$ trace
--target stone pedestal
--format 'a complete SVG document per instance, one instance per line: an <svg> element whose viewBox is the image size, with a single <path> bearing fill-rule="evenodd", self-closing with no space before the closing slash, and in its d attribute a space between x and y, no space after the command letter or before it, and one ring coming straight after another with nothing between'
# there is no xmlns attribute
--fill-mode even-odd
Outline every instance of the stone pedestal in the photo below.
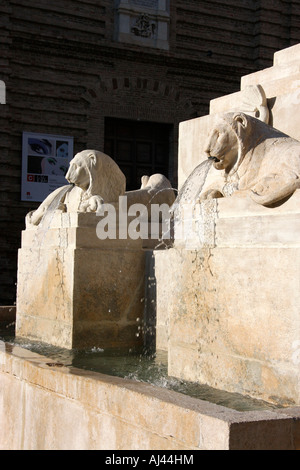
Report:
<svg viewBox="0 0 300 470"><path fill-rule="evenodd" d="M210 205L208 218L203 215L195 220L189 237L176 241L173 249L163 252L155 252L157 286L164 284L164 291L158 291L158 344L161 349L168 349L169 375L196 382L232 392L236 392L277 402L300 404L300 189L280 207L270 209L256 204L247 199L235 197L215 200ZM214 223L206 224L207 230L199 235L197 227L201 227L209 218Z"/></svg>
<svg viewBox="0 0 300 470"><path fill-rule="evenodd" d="M235 197L207 201L186 217L182 235L179 227L175 227L175 243L173 249L155 253L155 268L157 287L157 348L168 350L170 375L197 382L233 392L237 392L275 401L300 403L300 189L287 201L277 208L266 208L246 199ZM233 111L240 111L256 117L294 138L299 140L300 66L300 44L275 53L273 67L242 77L240 91L211 101L209 115L180 123L178 179L180 189L194 169L208 157L204 152L208 134L213 128L220 115ZM220 172L212 167L209 171L201 193L214 181L218 179Z"/></svg>
<svg viewBox="0 0 300 470"><path fill-rule="evenodd" d="M97 237L96 228L100 218L94 213L63 213L57 212L41 227L25 230L22 235L22 247L19 252L17 302L16 335L66 348L80 348L97 346L103 348L129 348L142 346L142 325L144 308L145 284L145 253L142 239L133 240L127 239L101 240Z"/></svg>

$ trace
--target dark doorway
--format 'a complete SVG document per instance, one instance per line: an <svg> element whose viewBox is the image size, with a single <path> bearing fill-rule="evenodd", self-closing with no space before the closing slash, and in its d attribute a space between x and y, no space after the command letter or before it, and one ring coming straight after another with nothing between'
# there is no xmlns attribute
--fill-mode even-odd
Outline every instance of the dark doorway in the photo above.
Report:
<svg viewBox="0 0 300 470"><path fill-rule="evenodd" d="M138 189L141 184L141 178L144 174L150 176L155 173L161 173L169 178L170 142L174 125L149 122L133 121L121 119L109 118L105 118L105 141L104 152L113 158L117 163L125 175L127 183L127 190L131 190Z"/></svg>

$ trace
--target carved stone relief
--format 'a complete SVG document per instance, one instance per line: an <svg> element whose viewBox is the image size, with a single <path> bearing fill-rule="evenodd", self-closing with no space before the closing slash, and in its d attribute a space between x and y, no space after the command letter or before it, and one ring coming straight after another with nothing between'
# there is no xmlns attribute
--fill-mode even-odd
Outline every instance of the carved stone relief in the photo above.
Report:
<svg viewBox="0 0 300 470"><path fill-rule="evenodd" d="M131 32L136 36L139 36L148 38L150 37L154 37L157 27L156 23L150 20L149 16L145 14L141 14L135 21L135 25L131 28Z"/></svg>
<svg viewBox="0 0 300 470"><path fill-rule="evenodd" d="M167 0L118 0L116 6L116 18L115 33L116 41L134 44L145 47L151 47L168 50L169 48L169 26L170 18L168 4Z"/></svg>

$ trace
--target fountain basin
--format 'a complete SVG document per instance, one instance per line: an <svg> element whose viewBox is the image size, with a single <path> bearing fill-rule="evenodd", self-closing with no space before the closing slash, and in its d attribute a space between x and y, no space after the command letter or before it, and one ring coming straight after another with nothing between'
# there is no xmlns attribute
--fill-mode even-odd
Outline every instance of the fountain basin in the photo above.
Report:
<svg viewBox="0 0 300 470"><path fill-rule="evenodd" d="M190 450L278 449L287 450L300 449L300 407L271 410L240 412L148 384L69 367L23 348L0 341L0 449L21 450L177 450L185 451Z"/></svg>

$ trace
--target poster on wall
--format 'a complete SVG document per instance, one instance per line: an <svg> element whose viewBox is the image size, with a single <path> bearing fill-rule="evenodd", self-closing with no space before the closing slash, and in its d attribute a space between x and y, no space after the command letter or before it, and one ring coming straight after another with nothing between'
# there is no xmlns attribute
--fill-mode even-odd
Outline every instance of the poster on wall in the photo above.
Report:
<svg viewBox="0 0 300 470"><path fill-rule="evenodd" d="M21 201L29 201L42 202L49 194L59 187L68 184L65 178L69 163L73 156L73 137L23 132L22 151L22 178Z"/></svg>

